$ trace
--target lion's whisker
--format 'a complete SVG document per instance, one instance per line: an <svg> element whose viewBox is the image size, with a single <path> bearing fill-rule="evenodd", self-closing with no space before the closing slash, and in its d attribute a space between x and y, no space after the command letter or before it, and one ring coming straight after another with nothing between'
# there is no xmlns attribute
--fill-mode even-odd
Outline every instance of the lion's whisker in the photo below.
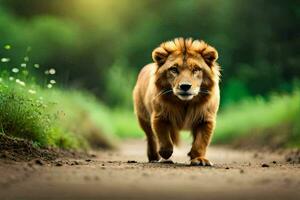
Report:
<svg viewBox="0 0 300 200"><path fill-rule="evenodd" d="M159 93L155 98L159 97L160 96L174 91L171 89L167 89L169 90L164 90Z"/></svg>
<svg viewBox="0 0 300 200"><path fill-rule="evenodd" d="M206 89L202 90L204 89L200 89L199 93L206 94L210 94L209 90Z"/></svg>

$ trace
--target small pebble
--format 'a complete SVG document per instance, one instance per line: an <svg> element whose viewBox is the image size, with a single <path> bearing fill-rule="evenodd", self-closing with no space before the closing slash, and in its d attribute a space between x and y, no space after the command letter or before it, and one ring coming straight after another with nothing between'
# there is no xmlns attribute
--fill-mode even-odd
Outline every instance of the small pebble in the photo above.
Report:
<svg viewBox="0 0 300 200"><path fill-rule="evenodd" d="M76 165L77 165L81 164L77 161L74 161L75 166Z"/></svg>
<svg viewBox="0 0 300 200"><path fill-rule="evenodd" d="M269 167L269 165L265 163L264 163L260 166L263 167Z"/></svg>
<svg viewBox="0 0 300 200"><path fill-rule="evenodd" d="M137 161L133 160L128 160L127 163L137 163Z"/></svg>
<svg viewBox="0 0 300 200"><path fill-rule="evenodd" d="M43 166L41 165L44 165L44 162L42 160L38 159L36 161L35 159L35 164Z"/></svg>
<svg viewBox="0 0 300 200"><path fill-rule="evenodd" d="M56 166L62 166L64 165L60 162L58 162L57 161Z"/></svg>

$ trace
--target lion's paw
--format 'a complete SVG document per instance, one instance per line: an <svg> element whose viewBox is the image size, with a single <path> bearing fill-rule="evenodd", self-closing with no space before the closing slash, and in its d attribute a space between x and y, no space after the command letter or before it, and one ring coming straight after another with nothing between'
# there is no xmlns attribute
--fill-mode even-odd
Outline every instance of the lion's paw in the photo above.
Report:
<svg viewBox="0 0 300 200"><path fill-rule="evenodd" d="M159 151L159 153L162 158L166 159L166 160L170 158L173 153L173 149L171 148L161 148Z"/></svg>
<svg viewBox="0 0 300 200"><path fill-rule="evenodd" d="M194 166L213 166L213 163L212 163L207 159L203 157L198 157L191 160L191 165Z"/></svg>

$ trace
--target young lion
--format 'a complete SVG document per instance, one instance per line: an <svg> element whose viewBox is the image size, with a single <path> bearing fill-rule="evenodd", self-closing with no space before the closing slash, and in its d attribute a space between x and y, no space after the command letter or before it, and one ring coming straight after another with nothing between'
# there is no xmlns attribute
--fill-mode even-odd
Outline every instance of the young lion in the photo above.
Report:
<svg viewBox="0 0 300 200"><path fill-rule="evenodd" d="M147 153L149 162L160 161L160 156L165 159L169 159L173 152L173 145L178 143L178 134L180 130L191 130L193 137L193 142L192 147L188 155L190 156L192 165L196 165L211 166L212 164L205 156L208 145L216 123L216 115L218 110L220 97L219 92L219 86L220 68L216 61L218 57L217 51L203 41L190 39L177 38L173 40L163 43L152 52L153 63L147 65L140 71L136 85L133 94L135 111L140 125L144 131L147 137Z"/></svg>

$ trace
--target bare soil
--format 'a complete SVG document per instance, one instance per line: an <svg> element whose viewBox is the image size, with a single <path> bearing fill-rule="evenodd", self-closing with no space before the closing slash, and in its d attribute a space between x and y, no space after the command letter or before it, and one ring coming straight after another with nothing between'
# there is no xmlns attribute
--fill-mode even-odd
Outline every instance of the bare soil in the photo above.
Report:
<svg viewBox="0 0 300 200"><path fill-rule="evenodd" d="M208 152L208 158L214 163L214 167L204 167L190 166L187 154L190 145L183 144L180 148L176 149L172 157L174 163L147 163L145 151L146 142L141 140L124 141L118 150L100 151L92 152L96 156L78 157L58 157L48 160L36 157L28 161L20 160L16 162L6 158L0 160L0 200L13 199L99 199L172 199L228 199L232 200L237 199L265 199L300 199L300 164L297 164L297 151L290 155L285 152L278 152L242 150L235 150L223 147L211 146Z"/></svg>
<svg viewBox="0 0 300 200"><path fill-rule="evenodd" d="M41 161L36 162L52 162L60 158L82 158L93 157L93 155L83 151L82 152L71 150L65 150L57 148L40 148L35 145L30 141L22 139L11 137L0 133L0 158L1 160L21 161L31 161L35 159Z"/></svg>

